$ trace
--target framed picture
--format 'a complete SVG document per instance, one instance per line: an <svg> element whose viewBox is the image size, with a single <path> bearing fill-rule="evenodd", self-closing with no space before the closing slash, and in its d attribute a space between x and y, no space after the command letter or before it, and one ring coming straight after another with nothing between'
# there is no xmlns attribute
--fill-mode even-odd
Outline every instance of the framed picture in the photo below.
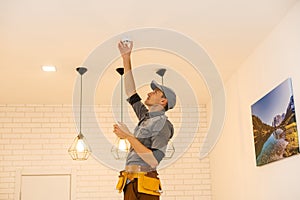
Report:
<svg viewBox="0 0 300 200"><path fill-rule="evenodd" d="M271 162L295 155L299 153L299 147L297 127L293 92L292 89L292 80L289 78L283 82L251 106L253 130L256 158L256 165L261 166Z"/></svg>

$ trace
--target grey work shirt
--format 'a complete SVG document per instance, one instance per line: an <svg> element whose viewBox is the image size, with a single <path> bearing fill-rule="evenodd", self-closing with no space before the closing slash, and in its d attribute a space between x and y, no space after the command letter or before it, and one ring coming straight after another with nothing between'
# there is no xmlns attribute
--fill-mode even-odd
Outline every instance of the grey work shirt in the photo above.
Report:
<svg viewBox="0 0 300 200"><path fill-rule="evenodd" d="M134 94L127 100L132 106L137 116L140 121L134 131L134 135L141 143L152 151L155 158L157 159L158 163L162 160L165 155L166 150L169 139L173 136L174 130L172 123L168 120L166 114L165 116L165 111L149 112L145 105L141 101L141 99L138 94ZM126 165L137 165L150 167L135 151L133 148L131 148L126 161Z"/></svg>

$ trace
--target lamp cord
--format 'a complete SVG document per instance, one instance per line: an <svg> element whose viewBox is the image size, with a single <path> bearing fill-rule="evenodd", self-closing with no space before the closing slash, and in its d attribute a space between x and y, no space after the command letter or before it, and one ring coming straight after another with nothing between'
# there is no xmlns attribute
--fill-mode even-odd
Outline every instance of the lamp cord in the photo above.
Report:
<svg viewBox="0 0 300 200"><path fill-rule="evenodd" d="M123 75L121 75L121 98L120 96L121 102L121 123L123 123Z"/></svg>
<svg viewBox="0 0 300 200"><path fill-rule="evenodd" d="M81 135L81 131L82 117L82 74L81 76L81 82L80 97L80 133Z"/></svg>

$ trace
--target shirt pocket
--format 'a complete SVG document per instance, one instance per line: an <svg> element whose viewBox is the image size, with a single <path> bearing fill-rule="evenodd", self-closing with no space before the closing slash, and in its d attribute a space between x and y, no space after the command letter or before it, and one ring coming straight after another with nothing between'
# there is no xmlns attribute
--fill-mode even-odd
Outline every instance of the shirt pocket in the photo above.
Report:
<svg viewBox="0 0 300 200"><path fill-rule="evenodd" d="M139 139L151 138L152 134L150 129L149 131L149 127L145 128L147 127L141 127L135 131L137 131L135 134L135 136Z"/></svg>

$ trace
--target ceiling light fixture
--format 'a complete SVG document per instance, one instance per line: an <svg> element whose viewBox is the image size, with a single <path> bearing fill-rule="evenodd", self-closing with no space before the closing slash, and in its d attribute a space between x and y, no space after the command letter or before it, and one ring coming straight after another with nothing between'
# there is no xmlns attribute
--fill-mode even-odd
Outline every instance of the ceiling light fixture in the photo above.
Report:
<svg viewBox="0 0 300 200"><path fill-rule="evenodd" d="M80 127L78 136L75 138L73 142L68 151L73 160L87 160L91 152L91 150L85 138L82 133L81 129L82 125L82 76L87 70L87 68L83 67L80 67L76 68L76 70L81 76L80 98L80 124L79 122Z"/></svg>
<svg viewBox="0 0 300 200"><path fill-rule="evenodd" d="M56 71L56 67L54 66L48 65L44 65L46 66L42 66L42 70L46 72L55 72Z"/></svg>
<svg viewBox="0 0 300 200"><path fill-rule="evenodd" d="M126 158L129 152L130 148L130 144L128 140L126 139L117 138L117 139L111 150L111 151L113 155L116 160L122 160ZM121 114L120 119L121 117L121 123L123 123L123 80L124 68L117 68L116 70L121 76L121 95L120 99L121 103Z"/></svg>

